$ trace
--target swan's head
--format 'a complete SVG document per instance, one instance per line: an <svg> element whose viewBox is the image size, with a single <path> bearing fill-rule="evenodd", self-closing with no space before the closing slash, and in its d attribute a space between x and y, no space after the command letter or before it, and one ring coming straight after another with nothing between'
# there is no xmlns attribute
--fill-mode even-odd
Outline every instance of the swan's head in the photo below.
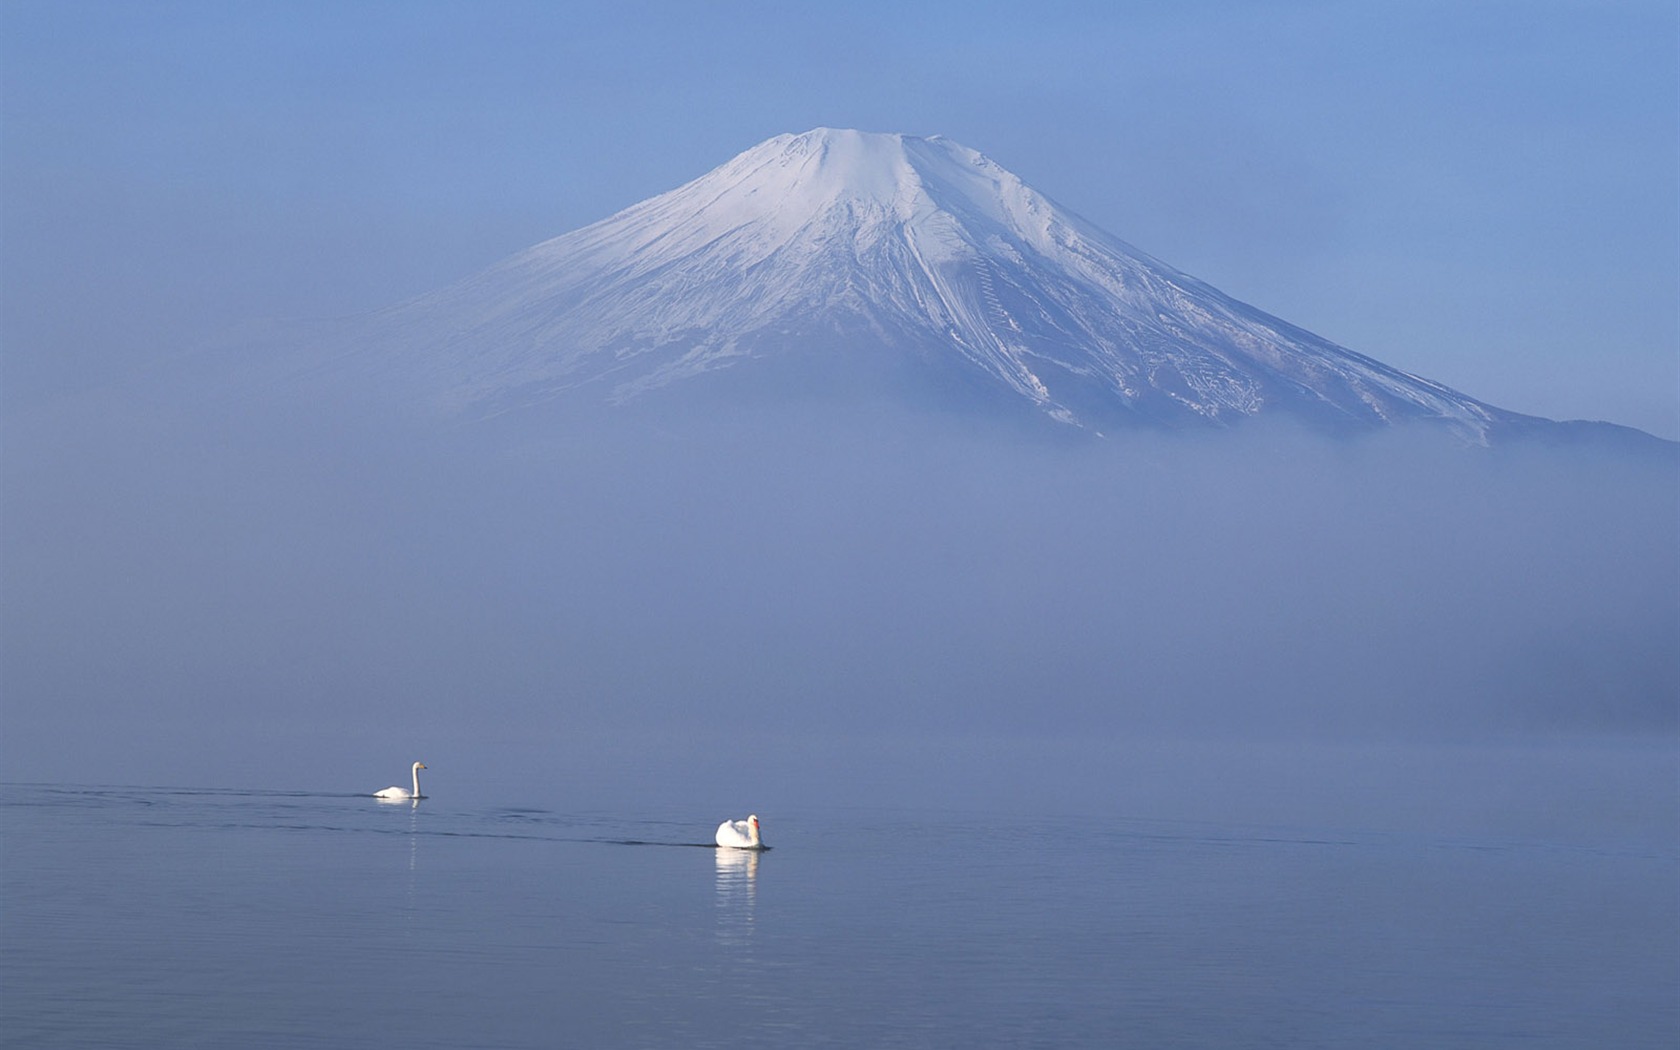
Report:
<svg viewBox="0 0 1680 1050"><path fill-rule="evenodd" d="M420 762L415 762L412 769L417 770L429 768L425 764Z"/></svg>
<svg viewBox="0 0 1680 1050"><path fill-rule="evenodd" d="M749 815L748 822L753 829L759 829L759 818L755 815Z"/></svg>

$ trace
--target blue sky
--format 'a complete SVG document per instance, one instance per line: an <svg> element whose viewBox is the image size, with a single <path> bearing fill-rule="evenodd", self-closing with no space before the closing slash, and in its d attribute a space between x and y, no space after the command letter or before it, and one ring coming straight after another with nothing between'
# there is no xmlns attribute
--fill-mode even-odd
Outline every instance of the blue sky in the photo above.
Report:
<svg viewBox="0 0 1680 1050"><path fill-rule="evenodd" d="M823 125L947 135L987 153L1050 196L1148 252L1290 322L1503 407L1559 418L1605 418L1680 439L1680 16L1671 2L1049 3L100 3L9 0L0 9L0 320L7 405L37 404L254 318L358 313L428 289L694 177L772 134Z"/></svg>

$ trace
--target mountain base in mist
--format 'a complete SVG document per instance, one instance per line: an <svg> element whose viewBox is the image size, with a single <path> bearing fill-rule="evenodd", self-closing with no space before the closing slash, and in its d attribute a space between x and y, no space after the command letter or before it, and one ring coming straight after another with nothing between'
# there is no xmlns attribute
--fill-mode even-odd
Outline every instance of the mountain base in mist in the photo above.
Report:
<svg viewBox="0 0 1680 1050"><path fill-rule="evenodd" d="M179 782L200 752L261 754L269 736L306 731L372 741L404 758L503 737L757 732L815 738L881 735L1124 738L1138 734L1386 739L1594 733L1674 734L1679 696L1675 471L1668 462L1586 448L1474 449L1408 430L1349 444L1275 428L1087 442L1037 441L957 417L908 417L885 406L852 415L623 416L613 425L520 414L446 431L397 431L246 415L170 423L113 410L87 414L76 427L15 424L8 442L5 642L8 768L21 775L97 780L81 759L133 738L156 742L154 783Z"/></svg>

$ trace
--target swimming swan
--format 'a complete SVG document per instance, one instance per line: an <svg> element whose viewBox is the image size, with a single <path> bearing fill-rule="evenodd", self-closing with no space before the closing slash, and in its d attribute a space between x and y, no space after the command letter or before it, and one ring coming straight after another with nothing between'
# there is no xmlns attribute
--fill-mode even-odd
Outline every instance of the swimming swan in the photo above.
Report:
<svg viewBox="0 0 1680 1050"><path fill-rule="evenodd" d="M757 850L767 849L760 840L759 818L755 815L750 815L744 820L723 822L718 828L716 834L716 844L721 847Z"/></svg>
<svg viewBox="0 0 1680 1050"><path fill-rule="evenodd" d="M422 762L415 762L412 767L413 785L412 792L399 786L388 787L375 793L374 797L385 800L406 800L413 799L417 800L425 797L420 792L418 780L418 771L427 768Z"/></svg>

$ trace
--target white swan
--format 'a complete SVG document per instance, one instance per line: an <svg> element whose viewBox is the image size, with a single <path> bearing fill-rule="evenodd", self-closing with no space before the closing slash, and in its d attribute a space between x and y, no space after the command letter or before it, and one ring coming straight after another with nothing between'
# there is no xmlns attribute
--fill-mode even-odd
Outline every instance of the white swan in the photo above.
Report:
<svg viewBox="0 0 1680 1050"><path fill-rule="evenodd" d="M421 794L418 781L418 771L427 768L422 762L415 762L412 767L413 787L412 791L398 786L391 786L374 793L374 797L384 800L399 801L413 799L417 800L426 797Z"/></svg>
<svg viewBox="0 0 1680 1050"><path fill-rule="evenodd" d="M761 850L766 848L761 841L759 819L756 815L750 815L744 820L722 822L715 833L717 846L742 849Z"/></svg>

